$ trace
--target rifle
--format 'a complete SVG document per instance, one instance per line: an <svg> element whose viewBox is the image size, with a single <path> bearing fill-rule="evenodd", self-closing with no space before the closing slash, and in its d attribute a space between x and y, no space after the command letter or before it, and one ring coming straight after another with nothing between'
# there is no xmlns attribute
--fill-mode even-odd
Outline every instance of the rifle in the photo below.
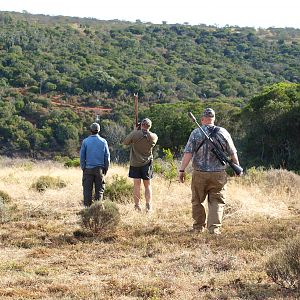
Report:
<svg viewBox="0 0 300 300"><path fill-rule="evenodd" d="M138 93L134 93L134 102L135 118L135 127L136 129L140 129L140 123L138 121Z"/></svg>
<svg viewBox="0 0 300 300"><path fill-rule="evenodd" d="M199 124L194 116L190 111L188 114L191 119L195 122L205 136L206 139L211 143L213 147L211 151L213 152L222 165L226 165L227 162L234 171L237 176L238 175L242 174L243 170L244 169L240 166L236 164L225 155L225 154L219 147L212 139L213 138L209 137Z"/></svg>

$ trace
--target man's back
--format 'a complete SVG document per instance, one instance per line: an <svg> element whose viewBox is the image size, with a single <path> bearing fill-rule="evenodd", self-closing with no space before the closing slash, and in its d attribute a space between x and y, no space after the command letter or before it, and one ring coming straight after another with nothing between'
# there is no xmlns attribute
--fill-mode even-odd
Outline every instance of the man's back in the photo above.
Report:
<svg viewBox="0 0 300 300"><path fill-rule="evenodd" d="M193 153L193 168L197 170L208 171L220 171L224 170L227 166L222 165L218 159L212 151L212 145L206 139L204 135L198 127L191 134L188 142L186 146L184 151ZM212 134L211 138L226 154L230 156L234 153L236 153L236 149L234 145L231 137L228 131L224 128L211 125L202 126L203 130L209 135ZM216 127L216 131L213 134L213 132Z"/></svg>
<svg viewBox="0 0 300 300"><path fill-rule="evenodd" d="M110 156L108 148L107 141L103 138L101 137L97 134L93 135L91 135L85 139L83 141L80 153L80 157L81 165L85 167L86 168L91 168L99 166L104 168L107 169L108 167L109 160Z"/></svg>
<svg viewBox="0 0 300 300"><path fill-rule="evenodd" d="M152 150L156 143L158 139L157 135L154 133L149 131L143 130L134 130L126 137L123 143L126 145L132 144L130 155L130 165L136 167L138 167L146 165L151 160L153 156L152 154Z"/></svg>

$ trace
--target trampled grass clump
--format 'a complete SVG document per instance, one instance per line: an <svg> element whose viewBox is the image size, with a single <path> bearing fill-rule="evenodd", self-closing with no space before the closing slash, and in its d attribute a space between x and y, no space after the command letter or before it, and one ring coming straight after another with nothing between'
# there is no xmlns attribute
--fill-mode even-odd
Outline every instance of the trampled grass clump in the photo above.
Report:
<svg viewBox="0 0 300 300"><path fill-rule="evenodd" d="M9 220L9 204L10 204L12 200L11 196L7 193L1 190L0 191L0 223L1 223L5 222Z"/></svg>
<svg viewBox="0 0 300 300"><path fill-rule="evenodd" d="M4 202L2 203L7 203L11 202L12 199L10 195L7 193L1 190L0 191L0 201Z"/></svg>
<svg viewBox="0 0 300 300"><path fill-rule="evenodd" d="M285 288L296 290L300 291L300 236L287 242L285 246L274 254L275 255L271 256L266 264L266 272L269 277L277 284Z"/></svg>
<svg viewBox="0 0 300 300"><path fill-rule="evenodd" d="M127 178L122 176L116 175L112 176L112 181L107 184L106 187L104 194L104 198L117 203L128 203L131 201L133 190L133 184L128 182Z"/></svg>
<svg viewBox="0 0 300 300"><path fill-rule="evenodd" d="M31 187L39 192L43 192L50 188L51 189L58 189L63 188L67 186L66 182L59 177L45 176L40 176L35 183L32 184Z"/></svg>
<svg viewBox="0 0 300 300"><path fill-rule="evenodd" d="M120 214L118 208L116 204L110 201L103 201L105 202L95 201L91 206L80 211L80 214L83 227L90 230L95 234L101 233L107 231L115 231L116 228L120 221Z"/></svg>

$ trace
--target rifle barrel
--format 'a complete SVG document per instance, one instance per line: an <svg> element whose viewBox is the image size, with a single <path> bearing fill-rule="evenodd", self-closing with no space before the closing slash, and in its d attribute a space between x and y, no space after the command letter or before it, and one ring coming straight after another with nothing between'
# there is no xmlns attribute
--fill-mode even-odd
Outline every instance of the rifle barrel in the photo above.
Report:
<svg viewBox="0 0 300 300"><path fill-rule="evenodd" d="M134 94L134 101L135 117L135 126L138 127L138 94L136 94L138 93Z"/></svg>
<svg viewBox="0 0 300 300"><path fill-rule="evenodd" d="M189 112L188 114L189 116L196 124L204 134L207 139L210 140L210 138L202 128L198 122L197 121L195 117L192 113L193 112Z"/></svg>

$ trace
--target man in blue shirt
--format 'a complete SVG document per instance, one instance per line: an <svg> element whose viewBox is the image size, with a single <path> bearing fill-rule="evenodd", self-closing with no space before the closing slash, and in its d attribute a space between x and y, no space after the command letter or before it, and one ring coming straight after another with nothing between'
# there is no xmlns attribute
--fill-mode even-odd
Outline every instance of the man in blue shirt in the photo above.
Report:
<svg viewBox="0 0 300 300"><path fill-rule="evenodd" d="M92 199L93 187L95 188L94 200L102 200L105 188L105 184L104 177L108 170L110 162L110 154L108 146L107 141L98 134L100 130L100 125L97 123L93 123L90 127L91 132L90 136L83 140L80 152L80 165L83 172L83 176L82 183L83 187L84 205L89 207L92 203Z"/></svg>

